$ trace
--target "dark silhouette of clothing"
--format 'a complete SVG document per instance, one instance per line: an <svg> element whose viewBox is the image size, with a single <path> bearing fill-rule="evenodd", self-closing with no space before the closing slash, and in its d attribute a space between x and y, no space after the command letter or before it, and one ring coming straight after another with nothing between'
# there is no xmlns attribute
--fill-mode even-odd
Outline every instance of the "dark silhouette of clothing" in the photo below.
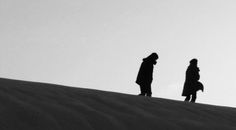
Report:
<svg viewBox="0 0 236 130"><path fill-rule="evenodd" d="M158 60L158 55L156 53L152 53L151 55L146 58L144 58L139 70L138 75L136 81L136 82L140 87L140 91L142 92L138 95L144 96L148 96L151 97L152 93L151 89L151 85L153 78L153 68L155 67L153 67L156 63L157 58Z"/></svg>
<svg viewBox="0 0 236 130"><path fill-rule="evenodd" d="M195 102L197 97L197 92L198 90L202 90L203 92L203 85L200 81L199 83L200 76L199 73L200 69L197 66L197 59L192 59L190 62L190 64L187 69L186 74L186 76L183 90L182 95L182 96L186 96L185 101L188 101Z"/></svg>

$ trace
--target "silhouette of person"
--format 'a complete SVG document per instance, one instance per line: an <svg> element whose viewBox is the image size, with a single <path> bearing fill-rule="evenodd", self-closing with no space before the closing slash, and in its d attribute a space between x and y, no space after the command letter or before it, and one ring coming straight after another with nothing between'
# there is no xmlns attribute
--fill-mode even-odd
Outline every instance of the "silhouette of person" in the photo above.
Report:
<svg viewBox="0 0 236 130"><path fill-rule="evenodd" d="M190 62L190 64L187 69L186 74L186 76L183 90L182 95L182 96L186 96L185 101L190 102L188 101L193 102L195 102L197 97L197 92L198 90L202 90L202 92L204 88L202 83L200 81L199 83L200 76L199 72L200 70L197 65L198 61L197 59L192 59Z"/></svg>
<svg viewBox="0 0 236 130"><path fill-rule="evenodd" d="M158 53L152 53L152 54L145 58L144 58L139 70L137 77L136 82L140 87L140 91L142 92L138 95L143 96L147 96L151 97L152 94L151 89L151 85L153 78L153 68L155 67L153 67L157 62L155 61L159 58L157 54Z"/></svg>

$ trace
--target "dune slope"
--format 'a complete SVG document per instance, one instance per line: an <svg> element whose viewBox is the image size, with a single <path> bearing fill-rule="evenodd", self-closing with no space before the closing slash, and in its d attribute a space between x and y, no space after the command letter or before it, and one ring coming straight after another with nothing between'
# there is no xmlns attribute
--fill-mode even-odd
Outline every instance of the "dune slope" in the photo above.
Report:
<svg viewBox="0 0 236 130"><path fill-rule="evenodd" d="M0 129L3 130L79 130L158 130L207 130L211 129L218 130L236 130L236 110L235 108L198 104L155 98L150 98L102 91L78 88L69 87L51 84L39 83L5 79L0 79Z"/></svg>

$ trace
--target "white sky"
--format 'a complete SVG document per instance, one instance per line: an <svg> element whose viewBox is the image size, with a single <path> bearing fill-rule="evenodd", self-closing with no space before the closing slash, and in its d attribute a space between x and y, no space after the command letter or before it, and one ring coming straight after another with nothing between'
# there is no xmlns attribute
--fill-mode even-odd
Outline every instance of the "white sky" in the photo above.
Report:
<svg viewBox="0 0 236 130"><path fill-rule="evenodd" d="M200 70L201 80L205 86L205 93L199 92L197 102L236 107L236 40L236 0L230 0L136 0L24 0L0 0L0 77L52 83L97 89L132 94L139 94L139 86L135 84L136 75L143 58L153 52L157 52L160 57L154 71L154 80L152 85L153 95L155 97L167 98L179 100L185 99L181 95L185 76L185 72L189 62L193 58L198 58Z"/></svg>

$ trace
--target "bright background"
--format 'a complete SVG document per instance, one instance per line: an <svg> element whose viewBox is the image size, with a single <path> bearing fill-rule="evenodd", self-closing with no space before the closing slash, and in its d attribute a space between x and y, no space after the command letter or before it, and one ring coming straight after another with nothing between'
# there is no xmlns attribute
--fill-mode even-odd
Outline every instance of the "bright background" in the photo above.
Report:
<svg viewBox="0 0 236 130"><path fill-rule="evenodd" d="M154 71L154 80L152 86L153 96L178 100L184 100L181 94L185 77L185 72L191 58L198 58L200 70L201 80L205 86L205 93L198 92L198 97L197 102L203 103L236 107L236 15L236 0L230 0L131 0L0 0L0 77L51 83L117 92L137 95L139 92L139 86L135 84L136 76L143 58L154 52L158 53L160 57Z"/></svg>

